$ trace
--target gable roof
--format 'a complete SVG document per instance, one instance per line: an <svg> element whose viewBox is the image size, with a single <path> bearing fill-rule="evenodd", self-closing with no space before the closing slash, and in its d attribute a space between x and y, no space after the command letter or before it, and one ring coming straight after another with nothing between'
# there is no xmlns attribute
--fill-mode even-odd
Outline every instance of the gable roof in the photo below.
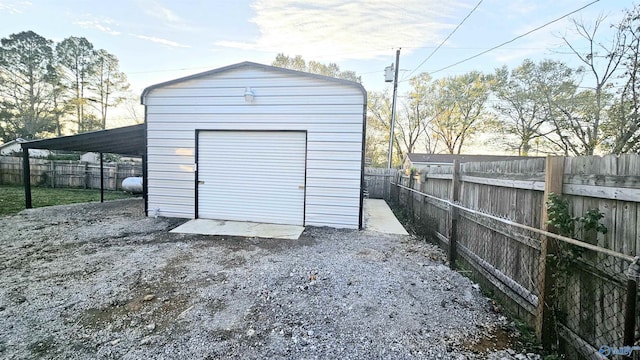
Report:
<svg viewBox="0 0 640 360"><path fill-rule="evenodd" d="M177 84L183 82L234 70L245 68L255 68L270 71L274 71L296 76L302 76L309 77L344 85L354 87L361 91L366 100L366 91L362 84L350 80L340 79L322 75L305 72L267 65L247 61L243 62L223 67L203 72L152 85L144 89L141 95L141 103L144 104L144 99L148 94L150 92L155 89Z"/></svg>
<svg viewBox="0 0 640 360"><path fill-rule="evenodd" d="M437 154L415 153L408 153L407 156L410 161L414 164L452 164L454 160L458 159L460 163L471 162L482 162L499 161L518 160L540 158L540 157L515 156L501 155L479 155L457 154Z"/></svg>
<svg viewBox="0 0 640 360"><path fill-rule="evenodd" d="M58 150L90 152L123 154L130 155L144 155L146 152L146 124L129 126L117 128L84 133L47 139L28 141L21 144L22 149L41 149Z"/></svg>

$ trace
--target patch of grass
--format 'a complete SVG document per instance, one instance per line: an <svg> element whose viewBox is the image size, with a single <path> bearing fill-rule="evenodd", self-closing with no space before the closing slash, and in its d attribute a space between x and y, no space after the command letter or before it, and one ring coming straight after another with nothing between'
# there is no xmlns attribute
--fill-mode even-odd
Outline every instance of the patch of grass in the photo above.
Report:
<svg viewBox="0 0 640 360"><path fill-rule="evenodd" d="M34 208L47 206L100 201L100 191L92 189L91 190L79 189L55 188L32 187L32 204ZM25 208L24 195L24 188L20 186L6 186L2 185L0 188L0 215L11 215L17 213ZM120 191L105 191L104 195L105 201L134 197L133 195Z"/></svg>

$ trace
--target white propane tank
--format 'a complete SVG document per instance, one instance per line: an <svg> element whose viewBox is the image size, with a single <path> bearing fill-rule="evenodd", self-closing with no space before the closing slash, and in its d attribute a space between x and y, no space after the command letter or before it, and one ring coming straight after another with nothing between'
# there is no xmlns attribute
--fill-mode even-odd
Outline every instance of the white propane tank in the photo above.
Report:
<svg viewBox="0 0 640 360"><path fill-rule="evenodd" d="M122 189L125 191L133 193L142 193L143 191L143 178L141 177L126 177L122 182Z"/></svg>

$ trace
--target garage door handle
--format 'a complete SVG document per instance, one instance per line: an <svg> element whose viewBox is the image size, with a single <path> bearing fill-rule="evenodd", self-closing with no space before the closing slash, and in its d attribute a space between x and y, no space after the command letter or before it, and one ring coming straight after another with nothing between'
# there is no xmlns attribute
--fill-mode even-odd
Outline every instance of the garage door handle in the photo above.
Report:
<svg viewBox="0 0 640 360"><path fill-rule="evenodd" d="M303 190L304 190L305 186L304 185L300 185L299 184L298 189Z"/></svg>
<svg viewBox="0 0 640 360"><path fill-rule="evenodd" d="M199 180L198 183L200 185L205 184L205 181Z"/></svg>

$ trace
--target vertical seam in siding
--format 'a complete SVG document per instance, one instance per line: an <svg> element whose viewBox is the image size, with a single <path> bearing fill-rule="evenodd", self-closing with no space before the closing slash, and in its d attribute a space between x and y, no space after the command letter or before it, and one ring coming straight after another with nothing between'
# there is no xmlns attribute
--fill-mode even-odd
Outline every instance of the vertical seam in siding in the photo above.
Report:
<svg viewBox="0 0 640 360"><path fill-rule="evenodd" d="M366 124L367 102L367 95L365 91L363 94L363 110L362 141L361 160L360 199L358 227L361 231L363 228L363 217L364 187L364 172L365 168L366 132Z"/></svg>
<svg viewBox="0 0 640 360"><path fill-rule="evenodd" d="M199 139L200 129L195 129L195 141L194 152L195 150L194 159L195 165L196 167L194 175L195 181L194 186L195 190L194 199L194 218L197 219L199 215L198 205L198 200L199 192L198 188L199 180Z"/></svg>
<svg viewBox="0 0 640 360"><path fill-rule="evenodd" d="M305 151L304 180L303 211L303 220L302 225L305 226L306 224L306 214L307 194L307 172L308 150L307 152L308 144L307 146L308 138L308 131L306 130L304 131L305 135Z"/></svg>
<svg viewBox="0 0 640 360"><path fill-rule="evenodd" d="M148 216L148 166L148 138L147 108L145 105L144 126L144 150L142 166L143 166L143 189L144 207L144 211L145 217Z"/></svg>

